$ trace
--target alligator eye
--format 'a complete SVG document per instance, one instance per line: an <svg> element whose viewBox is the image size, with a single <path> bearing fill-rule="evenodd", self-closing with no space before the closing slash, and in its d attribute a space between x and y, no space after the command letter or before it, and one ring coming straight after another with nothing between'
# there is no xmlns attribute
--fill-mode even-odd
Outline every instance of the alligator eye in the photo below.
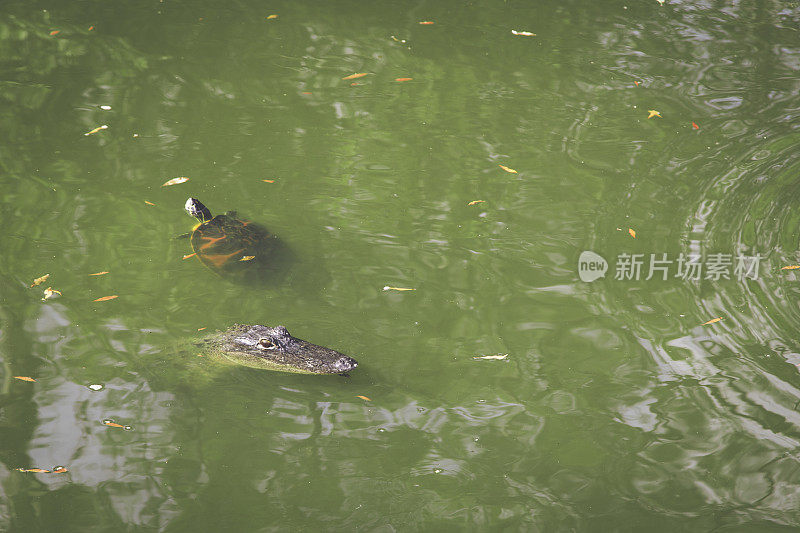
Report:
<svg viewBox="0 0 800 533"><path fill-rule="evenodd" d="M260 347L264 349L274 349L275 345L270 339L266 338L261 338L258 343L259 347Z"/></svg>

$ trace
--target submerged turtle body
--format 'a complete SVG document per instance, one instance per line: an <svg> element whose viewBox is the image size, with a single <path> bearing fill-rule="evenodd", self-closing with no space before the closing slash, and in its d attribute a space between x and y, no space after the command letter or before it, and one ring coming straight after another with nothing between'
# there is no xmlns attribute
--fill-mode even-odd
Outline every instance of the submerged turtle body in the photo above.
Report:
<svg viewBox="0 0 800 533"><path fill-rule="evenodd" d="M270 234L254 223L238 218L234 212L229 212L223 215L212 216L210 211L197 199L189 198L185 205L186 211L199 220L190 236L191 245L199 260L213 271L223 274L247 271L266 261L274 241Z"/></svg>

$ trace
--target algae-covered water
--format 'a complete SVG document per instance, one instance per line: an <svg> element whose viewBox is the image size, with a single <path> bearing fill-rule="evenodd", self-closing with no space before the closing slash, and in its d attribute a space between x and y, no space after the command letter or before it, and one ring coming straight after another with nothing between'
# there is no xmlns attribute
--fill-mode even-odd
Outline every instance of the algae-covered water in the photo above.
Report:
<svg viewBox="0 0 800 533"><path fill-rule="evenodd" d="M774 531L800 528L800 273L800 104L800 5L796 2L593 1L240 2L36 2L5 0L0 6L0 387L0 530L27 532L148 531ZM360 362L350 377L293 375L213 365L176 345L237 322L285 326L296 336L349 354ZM284 247L262 283L244 284L217 276L193 257L187 240L174 238L193 226L182 205L192 195L217 214L232 209L276 234Z"/></svg>

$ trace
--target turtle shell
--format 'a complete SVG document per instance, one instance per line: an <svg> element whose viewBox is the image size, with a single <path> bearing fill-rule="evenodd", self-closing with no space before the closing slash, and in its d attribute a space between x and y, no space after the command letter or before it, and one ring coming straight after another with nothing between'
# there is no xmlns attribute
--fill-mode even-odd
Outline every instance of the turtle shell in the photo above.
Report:
<svg viewBox="0 0 800 533"><path fill-rule="evenodd" d="M232 212L224 215L218 215L206 222L197 225L191 235L191 245L198 258L209 268L219 273L235 272L249 268L252 264L263 263L269 250L270 236L264 229L253 223L239 219Z"/></svg>

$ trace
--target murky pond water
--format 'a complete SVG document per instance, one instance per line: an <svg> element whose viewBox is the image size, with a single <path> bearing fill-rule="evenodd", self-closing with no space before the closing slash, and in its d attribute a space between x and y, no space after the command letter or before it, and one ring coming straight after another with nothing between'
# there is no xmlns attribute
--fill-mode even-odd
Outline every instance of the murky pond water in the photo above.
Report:
<svg viewBox="0 0 800 533"><path fill-rule="evenodd" d="M800 232L800 7L797 2L427 2L64 2L54 5L8 0L0 6L0 193L2 199L0 333L0 529L16 531L529 530L774 530L800 528L800 325L798 255ZM354 356L361 364L349 377L288 375L212 364L178 347L181 341L237 323L283 324L295 335ZM190 255L183 203L193 195L216 213L234 210L278 236L283 245L274 274L250 285L219 277ZM18 471L60 466L59 473ZM62 296L41 301L47 286Z"/></svg>

